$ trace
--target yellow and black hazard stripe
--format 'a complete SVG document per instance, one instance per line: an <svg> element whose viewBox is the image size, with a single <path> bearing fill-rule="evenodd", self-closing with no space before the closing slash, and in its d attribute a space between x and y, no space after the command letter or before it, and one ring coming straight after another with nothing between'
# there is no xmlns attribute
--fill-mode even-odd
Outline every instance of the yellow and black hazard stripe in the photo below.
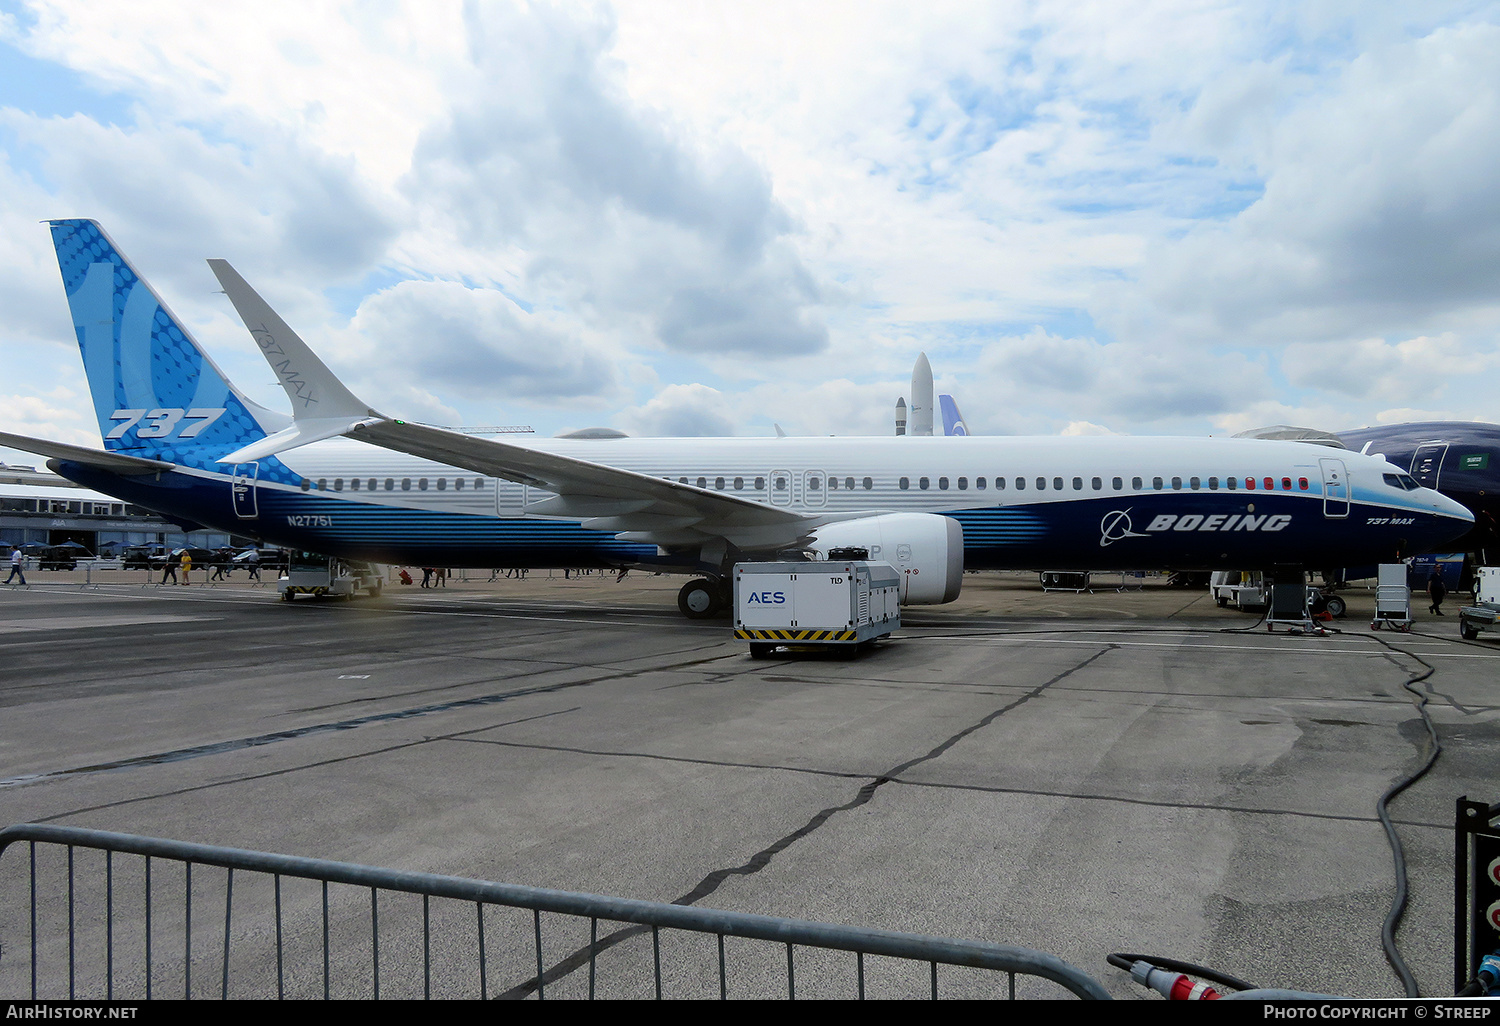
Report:
<svg viewBox="0 0 1500 1026"><path fill-rule="evenodd" d="M737 628L734 633L736 640L798 642L857 641L856 631L844 630L760 630Z"/></svg>

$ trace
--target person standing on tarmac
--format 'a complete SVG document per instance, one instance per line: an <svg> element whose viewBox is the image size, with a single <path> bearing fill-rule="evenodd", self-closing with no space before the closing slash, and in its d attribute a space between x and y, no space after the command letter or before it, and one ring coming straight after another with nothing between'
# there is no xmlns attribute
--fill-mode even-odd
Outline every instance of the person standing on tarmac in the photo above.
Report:
<svg viewBox="0 0 1500 1026"><path fill-rule="evenodd" d="M22 567L23 555L19 546L13 544L10 556L10 574L5 584L10 585L18 576L20 586L27 586Z"/></svg>
<svg viewBox="0 0 1500 1026"><path fill-rule="evenodd" d="M181 557L181 567L183 578L181 583L184 585L190 584L190 573L192 562L190 554L184 550Z"/></svg>
<svg viewBox="0 0 1500 1026"><path fill-rule="evenodd" d="M1428 579L1426 590L1431 601L1430 612L1440 616L1445 615L1442 611L1441 606L1446 594L1446 586L1439 570L1435 568Z"/></svg>

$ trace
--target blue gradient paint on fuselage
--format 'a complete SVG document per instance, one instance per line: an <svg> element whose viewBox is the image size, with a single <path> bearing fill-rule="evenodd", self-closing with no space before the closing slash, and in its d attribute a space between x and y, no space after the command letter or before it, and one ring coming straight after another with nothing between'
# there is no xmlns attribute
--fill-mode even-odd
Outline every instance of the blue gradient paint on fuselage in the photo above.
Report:
<svg viewBox="0 0 1500 1026"><path fill-rule="evenodd" d="M1346 517L1326 518L1321 495L1273 492L1205 493L1163 492L965 508L947 512L964 527L966 569L1130 570L1148 568L1203 570L1277 564L1339 567L1383 549L1392 560L1453 536L1452 518L1354 501ZM660 555L655 546L625 541L570 521L417 509L281 488L260 488L255 521L234 517L228 477L175 472L128 478L72 463L58 463L59 472L81 484L230 533L255 537L266 543L388 563L488 567L580 567L657 566L692 569L696 563L689 555Z"/></svg>

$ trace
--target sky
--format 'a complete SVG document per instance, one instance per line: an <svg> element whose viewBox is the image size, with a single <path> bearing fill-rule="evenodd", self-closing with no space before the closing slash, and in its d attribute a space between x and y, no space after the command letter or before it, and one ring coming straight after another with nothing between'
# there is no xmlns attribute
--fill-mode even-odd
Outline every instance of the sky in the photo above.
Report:
<svg viewBox="0 0 1500 1026"><path fill-rule="evenodd" d="M626 1L612 3L266 2L257 5L0 1L0 430L91 445L100 443L45 218L94 217L240 388L274 409L288 404L203 260L227 258L362 398L387 415L447 426L529 425L540 435L599 425L644 435L888 434L921 350L976 434L1220 434L1285 422L1331 430L1422 419L1500 421L1500 4L1464 2L1151 2L809 3ZM40 459L0 450L7 463Z"/></svg>

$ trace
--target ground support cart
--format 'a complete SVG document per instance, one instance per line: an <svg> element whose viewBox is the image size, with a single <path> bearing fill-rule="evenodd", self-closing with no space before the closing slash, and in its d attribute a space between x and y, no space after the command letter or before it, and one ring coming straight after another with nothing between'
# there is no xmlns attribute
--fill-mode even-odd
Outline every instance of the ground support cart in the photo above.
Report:
<svg viewBox="0 0 1500 1026"><path fill-rule="evenodd" d="M1410 591L1407 581L1407 566L1403 563L1379 564L1378 571L1376 597L1376 612L1371 624L1372 630L1386 627L1407 632L1413 623L1410 608Z"/></svg>
<svg viewBox="0 0 1500 1026"><path fill-rule="evenodd" d="M376 597L382 592L384 578L379 567L367 563L303 554L290 562L287 573L278 580L277 586L284 601L291 601L298 595L304 594L319 597L333 597L351 599L361 591Z"/></svg>
<svg viewBox="0 0 1500 1026"><path fill-rule="evenodd" d="M1467 640L1476 640L1481 630L1495 629L1500 620L1500 567L1477 567L1474 573L1474 604L1462 607L1459 612L1460 636Z"/></svg>
<svg viewBox="0 0 1500 1026"><path fill-rule="evenodd" d="M899 629L900 573L889 564L856 560L830 560L806 562L742 563L734 567L735 640L748 641L752 658L766 658L779 647L804 648L833 647L850 654Z"/></svg>

